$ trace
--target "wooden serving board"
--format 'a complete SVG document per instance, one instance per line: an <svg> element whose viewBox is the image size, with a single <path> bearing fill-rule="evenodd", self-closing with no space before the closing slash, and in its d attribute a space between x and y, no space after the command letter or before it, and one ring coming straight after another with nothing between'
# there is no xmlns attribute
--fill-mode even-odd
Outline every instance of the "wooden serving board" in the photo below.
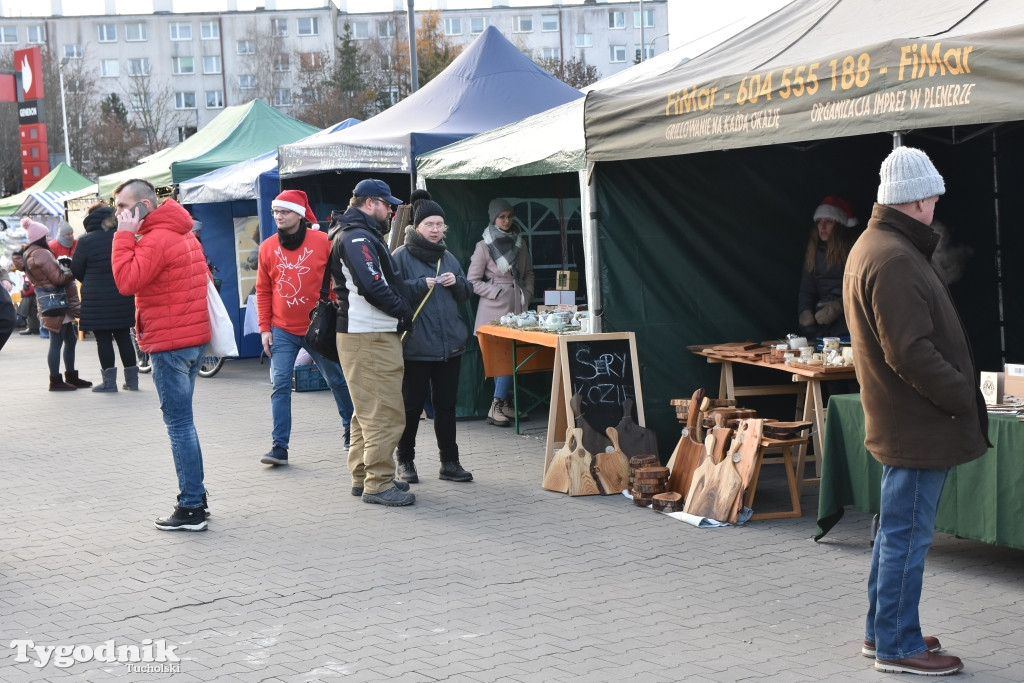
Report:
<svg viewBox="0 0 1024 683"><path fill-rule="evenodd" d="M756 462L762 436L764 423L764 419L748 419L740 421L738 433L743 439L739 449L736 453L738 460L734 457L734 463L741 482L740 488L733 502L728 520L722 520L735 524L738 519L738 514L742 506L743 494L751 480Z"/></svg>
<svg viewBox="0 0 1024 683"><path fill-rule="evenodd" d="M835 366L813 365L808 364L797 361L791 361L789 365L792 367L808 370L825 374L844 373L854 372L855 366Z"/></svg>

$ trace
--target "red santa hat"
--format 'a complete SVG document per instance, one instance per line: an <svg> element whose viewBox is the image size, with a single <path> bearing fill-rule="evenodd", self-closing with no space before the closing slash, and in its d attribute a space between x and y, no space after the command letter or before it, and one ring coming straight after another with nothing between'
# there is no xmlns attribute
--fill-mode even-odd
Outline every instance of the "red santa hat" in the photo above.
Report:
<svg viewBox="0 0 1024 683"><path fill-rule="evenodd" d="M858 221L852 214L852 209L846 200L836 196L827 196L817 208L814 213L813 220L816 222L821 218L829 219L835 221L838 225L846 227L853 227L857 225Z"/></svg>
<svg viewBox="0 0 1024 683"><path fill-rule="evenodd" d="M287 190L280 193L272 202L272 208L282 208L295 212L307 219L312 225L313 229L318 229L317 220L309 205L306 193L300 190Z"/></svg>

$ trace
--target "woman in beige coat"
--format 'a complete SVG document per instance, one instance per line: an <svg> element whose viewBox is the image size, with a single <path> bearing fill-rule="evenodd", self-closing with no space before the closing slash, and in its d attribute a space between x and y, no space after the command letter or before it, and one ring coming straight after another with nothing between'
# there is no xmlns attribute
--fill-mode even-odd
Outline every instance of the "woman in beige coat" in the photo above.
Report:
<svg viewBox="0 0 1024 683"><path fill-rule="evenodd" d="M474 331L482 325L489 324L509 312L520 313L528 309L533 296L535 283L530 254L522 231L514 224L512 206L508 201L498 198L489 202L488 213L490 222L483 232L483 239L476 245L467 274L474 291L480 298L475 321ZM507 428L515 416L512 398L512 376L495 377L494 399L487 416L487 423Z"/></svg>

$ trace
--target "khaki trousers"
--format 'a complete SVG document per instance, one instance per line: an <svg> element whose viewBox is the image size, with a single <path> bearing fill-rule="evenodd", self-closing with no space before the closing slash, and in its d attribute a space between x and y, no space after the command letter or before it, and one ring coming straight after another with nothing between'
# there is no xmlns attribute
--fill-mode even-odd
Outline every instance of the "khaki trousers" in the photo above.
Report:
<svg viewBox="0 0 1024 683"><path fill-rule="evenodd" d="M340 362L347 381L355 411L350 424L350 444L348 463L353 487L363 486L366 493L375 494L391 488L395 473L393 454L405 428L405 413L402 389L404 370L403 353L399 335L394 332L374 333L337 333L337 340Z"/></svg>

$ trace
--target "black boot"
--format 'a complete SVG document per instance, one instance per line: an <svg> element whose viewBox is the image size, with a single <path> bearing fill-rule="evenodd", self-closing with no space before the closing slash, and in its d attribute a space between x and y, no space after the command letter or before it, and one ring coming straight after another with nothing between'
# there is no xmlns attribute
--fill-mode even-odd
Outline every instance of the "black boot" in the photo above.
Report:
<svg viewBox="0 0 1024 683"><path fill-rule="evenodd" d="M92 392L117 392L117 368L115 367L109 368L101 369L103 379L102 383L92 388Z"/></svg>
<svg viewBox="0 0 1024 683"><path fill-rule="evenodd" d="M79 388L85 388L92 387L94 383L81 379L80 379L78 371L74 370L67 370L64 375L67 383Z"/></svg>
<svg viewBox="0 0 1024 683"><path fill-rule="evenodd" d="M69 391L76 390L76 386L64 382L61 374L50 375L50 380L49 391Z"/></svg>
<svg viewBox="0 0 1024 683"><path fill-rule="evenodd" d="M124 368L124 379L125 381L121 388L128 390L137 391L139 390L138 380L139 370L137 365Z"/></svg>
<svg viewBox="0 0 1024 683"><path fill-rule="evenodd" d="M396 478L411 484L412 483L419 483L418 473L413 462L405 462L399 461L396 468Z"/></svg>
<svg viewBox="0 0 1024 683"><path fill-rule="evenodd" d="M462 482L472 481L473 475L462 467L459 461L455 460L441 463L439 478L443 480Z"/></svg>

